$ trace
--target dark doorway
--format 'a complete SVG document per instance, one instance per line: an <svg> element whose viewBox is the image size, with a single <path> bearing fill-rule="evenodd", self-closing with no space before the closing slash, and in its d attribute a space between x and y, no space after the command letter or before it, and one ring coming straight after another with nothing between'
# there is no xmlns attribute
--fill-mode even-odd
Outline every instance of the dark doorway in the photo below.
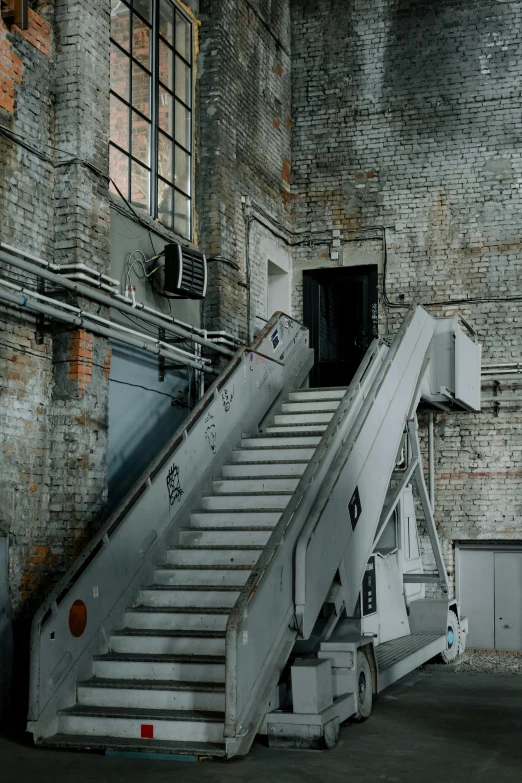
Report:
<svg viewBox="0 0 522 783"><path fill-rule="evenodd" d="M304 323L309 328L311 345L315 353L315 362L310 377L310 386L317 387L348 386L372 340L378 336L378 286L377 265L326 268L303 271L304 297Z"/></svg>

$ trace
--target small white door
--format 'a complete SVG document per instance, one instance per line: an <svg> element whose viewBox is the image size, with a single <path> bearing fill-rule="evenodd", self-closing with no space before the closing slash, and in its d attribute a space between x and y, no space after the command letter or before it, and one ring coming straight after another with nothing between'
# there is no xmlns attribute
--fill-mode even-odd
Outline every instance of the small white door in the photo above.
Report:
<svg viewBox="0 0 522 783"><path fill-rule="evenodd" d="M495 649L500 650L522 650L522 552L495 552L494 556L495 576Z"/></svg>
<svg viewBox="0 0 522 783"><path fill-rule="evenodd" d="M494 552L490 550L477 550L462 548L460 552L460 587L459 596L461 613L468 618L469 626L469 632L467 638L467 647L478 649L495 649L494 620Z"/></svg>

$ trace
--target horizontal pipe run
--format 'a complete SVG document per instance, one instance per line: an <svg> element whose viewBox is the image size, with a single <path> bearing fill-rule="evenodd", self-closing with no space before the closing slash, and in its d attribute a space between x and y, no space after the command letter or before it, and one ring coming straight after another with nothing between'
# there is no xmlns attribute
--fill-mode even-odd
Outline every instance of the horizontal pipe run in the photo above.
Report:
<svg viewBox="0 0 522 783"><path fill-rule="evenodd" d="M195 369L202 370L217 376L217 371L207 367L198 362L182 358L163 348L150 345L149 343L143 343L131 336L94 322L75 314L70 314L49 306L36 300L30 301L28 297L23 294L0 290L0 299L11 304L46 315L49 317L81 327L87 330L146 351L156 356L162 356L169 359L177 364L190 366Z"/></svg>
<svg viewBox="0 0 522 783"><path fill-rule="evenodd" d="M40 294L31 290L5 280L0 277L0 287L6 287L25 295L26 297L40 300L49 305L64 309L88 320L94 320L112 329L130 334L142 340L146 340L173 353L178 354L185 358L206 364L210 364L211 360L202 358L196 355L182 349L159 340L152 336L144 334L134 329L132 329L116 322L112 322L100 316L83 311L79 308L59 301L45 295Z"/></svg>
<svg viewBox="0 0 522 783"><path fill-rule="evenodd" d="M481 380L481 385L486 385L487 383L500 382L506 382L510 384L513 384L522 380L522 373L513 373L511 374L487 375L482 375Z"/></svg>
<svg viewBox="0 0 522 783"><path fill-rule="evenodd" d="M21 256L23 258L27 259L44 267L48 269L59 270L59 265L44 260L32 254L10 245L0 241L0 249L12 254Z"/></svg>
<svg viewBox="0 0 522 783"><path fill-rule="evenodd" d="M522 396L508 396L500 395L496 397L485 397L487 398L482 397L481 404L494 403L496 404L504 402L522 402Z"/></svg>
<svg viewBox="0 0 522 783"><path fill-rule="evenodd" d="M0 260L17 268L48 280L54 284L75 292L106 307L112 307L135 317L138 308L122 303L121 296L115 297L110 297L78 282L72 281L50 271L46 268L40 268L34 264L4 251L0 251ZM232 351L200 337L156 316L145 314L140 310L140 318L148 323L167 330L186 339L191 339L195 342L208 347L225 356L233 356Z"/></svg>
<svg viewBox="0 0 522 783"><path fill-rule="evenodd" d="M88 285L97 287L106 291L112 294L115 292L115 287L89 276L84 273L78 272L76 273L63 274L63 278L64 277L69 280L79 280L84 282Z"/></svg>
<svg viewBox="0 0 522 783"><path fill-rule="evenodd" d="M92 276L110 284L114 287L119 289L120 285L120 281L110 277L82 263L71 263L63 265L58 265L59 272L76 272L74 271L85 272Z"/></svg>

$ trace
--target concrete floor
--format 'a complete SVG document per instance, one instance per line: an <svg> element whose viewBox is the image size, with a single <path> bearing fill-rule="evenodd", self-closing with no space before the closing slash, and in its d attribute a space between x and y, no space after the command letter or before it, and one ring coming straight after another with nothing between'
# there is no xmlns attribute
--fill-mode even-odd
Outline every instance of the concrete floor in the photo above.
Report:
<svg viewBox="0 0 522 783"><path fill-rule="evenodd" d="M340 741L333 750L323 752L273 751L257 743L246 758L224 762L193 763L109 758L101 755L43 750L28 746L10 739L0 738L0 782L5 783L20 783L33 780L43 783L232 783L239 781L278 783L369 783L385 781L396 783L461 783L486 781L494 783L519 783L522 779L522 675L509 675L417 671L390 688L376 701L371 719L363 724L342 726Z"/></svg>

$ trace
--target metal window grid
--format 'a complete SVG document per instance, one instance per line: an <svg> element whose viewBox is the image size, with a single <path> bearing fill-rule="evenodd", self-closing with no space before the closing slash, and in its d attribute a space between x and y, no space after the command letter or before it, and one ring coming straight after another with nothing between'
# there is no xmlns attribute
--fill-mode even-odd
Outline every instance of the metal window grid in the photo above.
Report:
<svg viewBox="0 0 522 783"><path fill-rule="evenodd" d="M147 20L138 9L138 0L118 0L118 4L113 7L112 14L120 8L129 13L129 48L128 52L111 34L111 45L129 61L129 86L128 99L116 91L111 83L110 94L126 106L128 114L128 150L124 148L111 138L109 145L127 158L128 180L126 198L136 207L143 208L143 204L132 200L132 163L138 165L149 172L148 199L148 210L150 214L176 231L175 194L179 193L189 204L189 218L186 232L180 232L188 239L192 239L193 215L193 121L192 112L193 90L193 22L174 0L151 0L151 20ZM133 113L149 125L149 166L133 153L132 123ZM133 66L149 76L149 118L133 104ZM134 16L149 29L150 43L149 69L135 55L133 48ZM160 89L170 98L173 114L172 135L159 125ZM173 8L173 44L160 34L160 2ZM168 221L161 217L158 207L158 189L161 182L172 188L172 202ZM188 186L186 190L176 183L176 148L188 156ZM178 15L189 25L188 59L176 47L176 28ZM170 146L170 179L159 174L159 139L164 136ZM178 63L188 68L189 75L188 102L179 95L176 86L176 67ZM160 64L159 60L160 44L169 55L172 68L171 88L160 77ZM176 139L176 119L178 110L184 111L188 126L186 130L189 143L187 147Z"/></svg>

